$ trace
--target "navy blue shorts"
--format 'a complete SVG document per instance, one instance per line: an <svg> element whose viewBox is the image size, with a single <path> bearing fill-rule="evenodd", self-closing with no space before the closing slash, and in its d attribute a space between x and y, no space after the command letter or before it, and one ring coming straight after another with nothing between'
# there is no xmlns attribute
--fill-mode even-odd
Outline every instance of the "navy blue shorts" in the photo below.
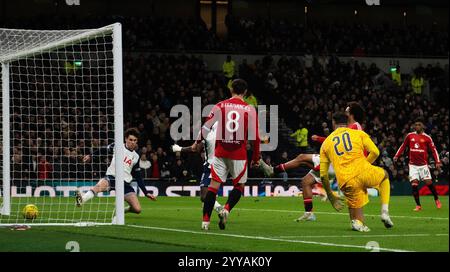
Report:
<svg viewBox="0 0 450 272"><path fill-rule="evenodd" d="M208 163L207 163L203 165L203 173L201 178L200 187L208 187L210 185L211 179L211 171Z"/></svg>
<svg viewBox="0 0 450 272"><path fill-rule="evenodd" d="M108 175L103 178L109 181L110 192L112 190L115 190L115 177L111 175ZM124 183L124 195L125 195L129 193L136 193L132 186L129 183L125 182Z"/></svg>

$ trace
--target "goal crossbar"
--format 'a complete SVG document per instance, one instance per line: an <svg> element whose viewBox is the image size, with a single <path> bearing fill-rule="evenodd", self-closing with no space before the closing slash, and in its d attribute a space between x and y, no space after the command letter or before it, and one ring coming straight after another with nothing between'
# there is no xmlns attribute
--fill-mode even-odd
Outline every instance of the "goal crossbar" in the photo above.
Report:
<svg viewBox="0 0 450 272"><path fill-rule="evenodd" d="M53 50L63 47L68 44L76 42L82 42L87 40L94 39L99 36L106 34L112 34L115 26L120 25L119 23L115 23L104 27L95 29L73 30L74 35L54 42L49 43L45 45L38 46L25 49L20 52L4 52L0 51L0 63L3 63L20 59L33 56L37 54L41 54L46 51ZM30 33L51 33L47 30L32 30L14 29L10 29L0 28L0 31L18 31ZM52 33L59 32L63 33L67 33L67 30L58 30L56 31L51 31ZM2 43L0 40L0 48Z"/></svg>

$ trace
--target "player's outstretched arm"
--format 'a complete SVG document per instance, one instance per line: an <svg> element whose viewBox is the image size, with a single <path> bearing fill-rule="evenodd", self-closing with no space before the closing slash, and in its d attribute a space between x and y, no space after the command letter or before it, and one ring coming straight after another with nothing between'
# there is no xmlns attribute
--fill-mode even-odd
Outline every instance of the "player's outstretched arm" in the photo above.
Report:
<svg viewBox="0 0 450 272"><path fill-rule="evenodd" d="M324 137L316 135L312 135L311 138L312 141L317 141L315 142L323 143L325 141L326 137Z"/></svg>
<svg viewBox="0 0 450 272"><path fill-rule="evenodd" d="M344 206L341 199L334 194L333 193L331 189L328 173L329 166L329 162L321 162L320 167L321 179L323 187L326 192L328 198L333 207L336 211L340 211L342 210Z"/></svg>
<svg viewBox="0 0 450 272"><path fill-rule="evenodd" d="M137 182L139 187L143 192L145 196L151 200L156 201L156 197L149 193L146 188L143 180L141 174L140 168L138 167L139 163L139 160L138 163L133 168L132 173L133 177Z"/></svg>
<svg viewBox="0 0 450 272"><path fill-rule="evenodd" d="M441 163L442 164L440 160L439 155L436 148L434 143L430 136L430 141L428 142L428 146L431 151L433 157L435 161L435 165L437 170L440 171L441 167Z"/></svg>
<svg viewBox="0 0 450 272"><path fill-rule="evenodd" d="M207 134L210 133L212 128L215 123L220 121L219 118L221 118L221 110L217 103L211 110L211 111L208 116L199 133L195 140L195 143L200 144L202 139L205 139Z"/></svg>
<svg viewBox="0 0 450 272"><path fill-rule="evenodd" d="M175 152L180 152L184 153L193 152L201 152L201 151L203 148L203 143L198 143L194 142L191 146L186 147L182 147L176 144L174 145L172 145L172 151Z"/></svg>
<svg viewBox="0 0 450 272"><path fill-rule="evenodd" d="M323 187L326 192L328 198L334 209L338 211L341 211L344 207L341 199L334 194L333 193L331 189L328 173L329 168L330 164L328 157L323 149L323 145L320 152L321 161L320 159L320 175Z"/></svg>
<svg viewBox="0 0 450 272"><path fill-rule="evenodd" d="M407 145L408 147L409 145L409 134L405 139L404 141L394 156L393 160L395 161L393 162L397 162L399 157L402 155Z"/></svg>
<svg viewBox="0 0 450 272"><path fill-rule="evenodd" d="M344 206L342 200L334 194L333 193L331 189L328 175L323 175L325 176L321 176L321 179L323 187L325 190L328 198L333 207L336 211L340 211L342 210Z"/></svg>

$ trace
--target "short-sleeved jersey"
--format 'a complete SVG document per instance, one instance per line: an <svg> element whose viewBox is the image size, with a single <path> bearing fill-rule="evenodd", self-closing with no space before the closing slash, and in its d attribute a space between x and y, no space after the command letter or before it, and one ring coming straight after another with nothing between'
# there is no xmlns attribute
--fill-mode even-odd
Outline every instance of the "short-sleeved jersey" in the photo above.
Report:
<svg viewBox="0 0 450 272"><path fill-rule="evenodd" d="M394 157L394 158L398 158L404 151L407 146L409 149L409 164L412 165L420 166L424 165L428 165L428 151L431 151L436 163L440 163L439 156L433 141L431 137L425 133L420 134L413 132L407 135L403 143L398 150Z"/></svg>
<svg viewBox="0 0 450 272"><path fill-rule="evenodd" d="M360 123L358 122L354 122L356 123L349 124L348 127L349 128L357 130L362 130L363 132L363 129Z"/></svg>
<svg viewBox="0 0 450 272"><path fill-rule="evenodd" d="M370 152L374 152L375 150L379 153L378 149L370 138L368 134L363 131L342 127L337 129L326 138L321 147L320 155L321 161L332 163L335 170L336 176L340 186L344 184L349 180L358 175L371 165L364 154L364 150L368 150Z"/></svg>
<svg viewBox="0 0 450 272"><path fill-rule="evenodd" d="M140 157L138 153L136 151L127 149L125 145L124 150L124 158L120 161L123 163L124 175L124 181L128 183L130 183L132 180L135 173L136 172L140 171L139 165ZM107 170L106 175L116 176L115 175L116 171L115 162L115 157L116 159L115 152L110 163L110 164Z"/></svg>
<svg viewBox="0 0 450 272"><path fill-rule="evenodd" d="M253 160L258 161L260 154L260 141L258 127L258 120L255 108L249 105L244 101L236 97L232 97L232 98L222 101L214 106L203 127L204 130L209 131L214 123L218 122L218 125L216 134L215 151L214 156L222 158L226 158L234 160L247 160L247 144L248 140L254 140Z"/></svg>

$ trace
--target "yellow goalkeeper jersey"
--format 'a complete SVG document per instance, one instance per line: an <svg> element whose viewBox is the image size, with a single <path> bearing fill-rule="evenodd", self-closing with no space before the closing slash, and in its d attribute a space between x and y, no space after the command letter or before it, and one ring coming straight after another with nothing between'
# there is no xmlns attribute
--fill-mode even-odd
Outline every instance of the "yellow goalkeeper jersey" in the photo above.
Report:
<svg viewBox="0 0 450 272"><path fill-rule="evenodd" d="M357 176L361 173L367 170L370 165L375 161L379 154L379 150L378 149L370 138L368 134L360 130L356 130L344 127L340 127L330 134L323 143L320 150L321 170L321 176L323 167L332 163L335 170L337 180L340 187L353 178ZM364 150L370 152L367 158L364 155Z"/></svg>

